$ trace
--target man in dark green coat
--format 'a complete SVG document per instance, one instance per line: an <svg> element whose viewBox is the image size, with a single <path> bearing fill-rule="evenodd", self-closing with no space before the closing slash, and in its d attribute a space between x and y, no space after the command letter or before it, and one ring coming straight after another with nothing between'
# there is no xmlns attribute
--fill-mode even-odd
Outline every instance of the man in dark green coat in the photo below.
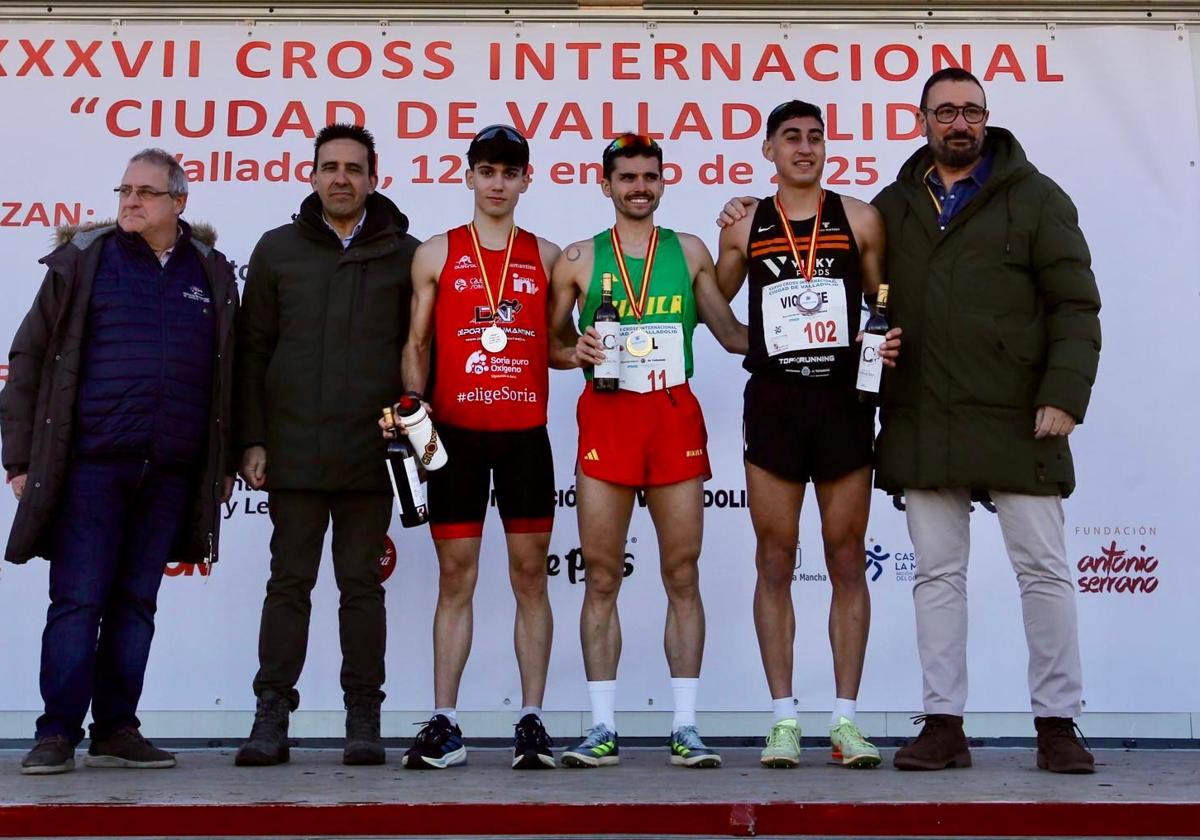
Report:
<svg viewBox="0 0 1200 840"><path fill-rule="evenodd" d="M1073 491L1075 479L1067 436L1085 416L1100 351L1099 295L1074 205L1060 187L1035 169L1010 131L988 126L982 85L969 72L948 67L929 78L922 94L920 124L928 143L904 164L897 179L874 200L886 223L890 315L905 332L905 352L884 383L876 486L905 496L908 525L918 560L914 596L924 684L924 728L916 741L898 752L894 762L900 769L940 769L971 764L961 720L966 698L966 578L971 498L992 497L1019 585L1029 651L1029 682L1038 740L1038 767L1059 772L1093 772L1092 757L1074 737L1074 718L1079 715L1082 687L1073 583L1066 559L1061 500Z"/></svg>
<svg viewBox="0 0 1200 840"><path fill-rule="evenodd" d="M238 765L265 765L288 761L287 722L300 701L296 688L306 653L311 603L326 531L332 518L334 572L340 594L339 619L347 737L343 761L348 764L383 764L385 756L379 734L386 634L385 605L378 560L383 554L392 506L383 445L376 423L381 407L392 405L402 392L400 358L407 335L411 295L410 266L418 241L407 234L408 220L391 201L374 192L377 181L374 139L361 127L339 124L326 126L316 137L312 189L291 223L264 233L251 256L237 336L244 349L237 362L237 437L243 450L242 475L253 489L268 488L272 524L271 569L261 620L259 643L260 669L254 681L257 709L253 731L235 758Z"/></svg>

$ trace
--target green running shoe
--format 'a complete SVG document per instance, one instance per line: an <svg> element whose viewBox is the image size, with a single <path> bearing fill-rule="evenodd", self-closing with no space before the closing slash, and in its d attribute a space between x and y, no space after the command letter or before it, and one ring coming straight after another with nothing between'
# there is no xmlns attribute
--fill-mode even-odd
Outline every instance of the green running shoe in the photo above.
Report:
<svg viewBox="0 0 1200 840"><path fill-rule="evenodd" d="M609 730L602 722L589 730L583 742L574 748L563 753L561 759L563 766L578 768L590 768L615 765L619 764L619 751L616 733Z"/></svg>
<svg viewBox="0 0 1200 840"><path fill-rule="evenodd" d="M672 765L699 768L713 768L721 766L721 758L719 754L705 745L701 739L694 724L681 727L673 732L669 740L668 745L671 754L670 759Z"/></svg>
<svg viewBox="0 0 1200 840"><path fill-rule="evenodd" d="M838 725L831 728L830 733L833 760L847 767L856 768L870 768L878 766L881 761L879 750L863 736L855 723L843 716L839 721Z"/></svg>
<svg viewBox="0 0 1200 840"><path fill-rule="evenodd" d="M776 723L767 738L767 745L763 750L760 757L760 761L764 766L778 768L789 768L798 766L800 757L800 742L801 731L795 719L788 719Z"/></svg>

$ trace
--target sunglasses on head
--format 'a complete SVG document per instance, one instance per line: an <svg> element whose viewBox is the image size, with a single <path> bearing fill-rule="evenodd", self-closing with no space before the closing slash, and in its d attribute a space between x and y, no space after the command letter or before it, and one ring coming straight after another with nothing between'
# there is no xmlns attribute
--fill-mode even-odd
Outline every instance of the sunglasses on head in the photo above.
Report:
<svg viewBox="0 0 1200 840"><path fill-rule="evenodd" d="M488 141L500 138L512 143L523 146L527 146L527 139L518 131L514 127L502 124L494 124L481 129L474 137L472 143Z"/></svg>
<svg viewBox="0 0 1200 840"><path fill-rule="evenodd" d="M603 158L607 159L612 155L627 149L644 149L650 151L659 151L660 147L654 139L648 136L631 133L626 133L612 140L603 153Z"/></svg>

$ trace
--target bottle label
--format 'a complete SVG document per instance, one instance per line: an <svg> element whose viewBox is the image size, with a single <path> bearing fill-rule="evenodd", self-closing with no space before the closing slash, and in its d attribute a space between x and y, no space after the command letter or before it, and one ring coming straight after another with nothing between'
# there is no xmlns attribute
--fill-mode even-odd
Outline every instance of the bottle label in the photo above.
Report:
<svg viewBox="0 0 1200 840"><path fill-rule="evenodd" d="M615 379L620 377L620 324L616 322L595 322L594 327L599 335L605 354L605 361L595 366L593 370L593 378Z"/></svg>
<svg viewBox="0 0 1200 840"><path fill-rule="evenodd" d="M404 458L405 472L408 486L417 514L423 514L426 503L425 489L420 480L419 475L414 458Z"/></svg>
<svg viewBox="0 0 1200 840"><path fill-rule="evenodd" d="M869 333L864 333L862 339L857 379L857 389L868 393L879 393L883 368L882 359L879 354L879 349L885 340L885 336Z"/></svg>

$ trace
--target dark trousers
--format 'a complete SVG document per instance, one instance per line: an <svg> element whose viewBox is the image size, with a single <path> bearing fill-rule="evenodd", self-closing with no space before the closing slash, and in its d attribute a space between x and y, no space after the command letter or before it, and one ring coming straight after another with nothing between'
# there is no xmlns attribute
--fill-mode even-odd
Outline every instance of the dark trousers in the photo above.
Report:
<svg viewBox="0 0 1200 840"><path fill-rule="evenodd" d="M259 642L260 668L252 686L257 696L268 690L287 696L294 710L300 702L295 686L301 674L306 655L311 609L311 591L316 583L326 530L331 518L333 525L332 548L334 574L340 595L339 622L342 659L341 684L345 697L358 696L383 699L386 616L380 565L393 503L390 494L280 490L269 493L270 516L274 528L271 540L271 572L261 619Z"/></svg>
<svg viewBox="0 0 1200 840"><path fill-rule="evenodd" d="M40 687L46 710L36 723L37 737L64 735L75 745L83 738L82 724L90 703L92 710L91 738L105 738L121 727L140 725L136 713L153 636L157 594L171 550L183 524L194 483L186 471L168 471L139 460L95 461L78 459L69 468L55 524L49 578L50 604L42 640Z"/></svg>

